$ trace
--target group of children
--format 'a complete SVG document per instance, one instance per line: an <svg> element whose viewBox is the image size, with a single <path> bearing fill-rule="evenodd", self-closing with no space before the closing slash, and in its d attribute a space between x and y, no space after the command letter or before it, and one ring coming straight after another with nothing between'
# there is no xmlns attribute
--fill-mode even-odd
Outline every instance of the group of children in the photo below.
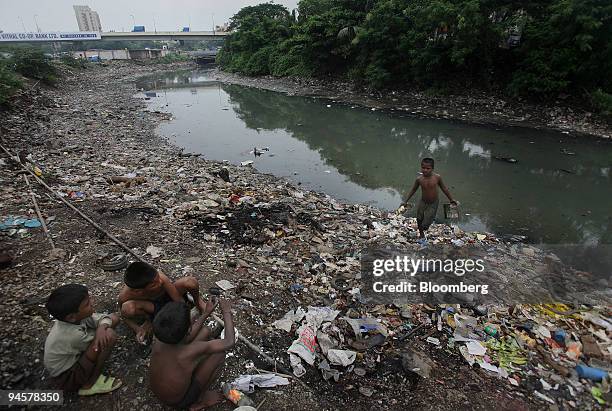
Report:
<svg viewBox="0 0 612 411"><path fill-rule="evenodd" d="M127 268L124 278L125 285L119 294L118 299L122 319L135 333L138 342L145 343L153 331L154 337L149 373L150 388L164 404L180 408L203 408L222 401L221 393L209 390L219 373L225 358L225 352L233 347L235 338L230 302L224 299L219 301L225 325L224 339L211 339L211 330L203 325L214 309L215 301L204 302L200 295L198 281L193 277L185 277L173 282L164 274L145 262L134 262ZM121 386L120 380L102 375L102 368L117 341L114 329L121 320L117 314L104 315L94 312L92 299L86 286L68 283L52 292L46 305L49 312L56 320L45 343L44 362L55 388L77 392L84 396L111 392ZM420 238L424 240L425 232L434 221L438 206L438 186L453 204L457 204L446 187L440 175L433 172L435 160L425 157L421 163L421 175L416 179L404 205L421 187L422 197L417 208L417 220ZM190 296L200 315L192 318L188 296Z"/></svg>
<svg viewBox="0 0 612 411"><path fill-rule="evenodd" d="M184 277L173 283L165 274L143 261L129 264L124 277L125 284L118 297L122 321L135 331L137 342L146 343L152 332L154 336L149 373L149 382L152 390L162 403L172 407L200 409L208 407L223 400L221 393L209 390L219 374L225 358L225 352L233 347L235 340L234 328L229 299L220 299L218 303L224 320L225 334L223 339L212 339L211 330L203 324L214 310L217 302L213 299L207 302L200 297L198 281L192 277ZM49 374L52 387L84 396L108 393L120 387L122 383L119 379L101 374L103 367L117 341L117 335L114 330L121 320L118 314L105 315L94 312L93 300L86 286L75 284L66 284L53 291L47 301L46 308L56 320L45 342L44 363ZM196 307L200 315L192 316L191 305Z"/></svg>

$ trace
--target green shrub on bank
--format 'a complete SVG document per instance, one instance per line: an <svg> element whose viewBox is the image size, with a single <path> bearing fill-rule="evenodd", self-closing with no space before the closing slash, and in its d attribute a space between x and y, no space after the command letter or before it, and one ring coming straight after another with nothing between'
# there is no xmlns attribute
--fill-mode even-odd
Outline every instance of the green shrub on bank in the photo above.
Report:
<svg viewBox="0 0 612 411"><path fill-rule="evenodd" d="M63 54L60 59L61 63L72 68L82 69L87 67L89 63L86 59L82 58L76 58L69 54Z"/></svg>
<svg viewBox="0 0 612 411"><path fill-rule="evenodd" d="M9 62L5 59L0 59L0 104L4 104L8 99L16 90L20 88L22 84L15 74L10 68Z"/></svg>
<svg viewBox="0 0 612 411"><path fill-rule="evenodd" d="M597 109L599 113L605 116L612 116L612 94L607 93L601 90L602 89L597 89L590 95L593 106Z"/></svg>
<svg viewBox="0 0 612 411"><path fill-rule="evenodd" d="M57 79L56 75L57 75L56 69L40 49L32 48L23 48L15 51L12 57L15 71L26 77L39 80L47 84L54 85Z"/></svg>

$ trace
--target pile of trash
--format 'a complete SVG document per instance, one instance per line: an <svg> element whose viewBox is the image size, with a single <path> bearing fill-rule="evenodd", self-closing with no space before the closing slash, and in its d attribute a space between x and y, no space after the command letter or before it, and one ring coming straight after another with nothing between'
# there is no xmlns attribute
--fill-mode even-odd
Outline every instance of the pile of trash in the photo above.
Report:
<svg viewBox="0 0 612 411"><path fill-rule="evenodd" d="M429 306L377 306L346 309L343 303L337 303L329 307L308 307L306 311L300 307L290 310L281 318L273 322L270 326L298 337L286 350L295 376L300 377L307 373L303 363L319 370L323 379L338 382L344 375L353 374L363 376L372 372L385 356L392 355L399 349L404 371L422 378L434 378L443 365L437 365L425 352L412 349L409 339L419 336L434 349L462 356L469 366L483 369L493 378L499 378L514 386L529 385L535 397L551 404L564 403L574 408L582 405L581 394L588 393L600 404L608 404L612 398L610 387L612 344L610 337L612 329L608 310L571 309L561 304L502 307L486 306L464 307L455 305ZM359 390L364 396L371 396L372 392L367 387Z"/></svg>
<svg viewBox="0 0 612 411"><path fill-rule="evenodd" d="M203 291L214 284L235 300L235 322L240 331L293 370L293 377L350 392L344 381L357 382L359 393L372 405L404 387L399 384L381 388L380 369L405 375L408 381L437 380L443 373L462 380L461 372L472 367L491 376L506 393L519 393L533 405L552 401L560 406L587 407L610 400L609 380L612 330L609 308L599 306L523 305L437 304L369 304L363 294L359 263L365 248L391 246L413 251L440 245L462 250L473 246L481 250L494 272L516 295L527 293L525 284L545 285L547 278L538 278L536 268L551 256L514 235L503 239L491 233L464 232L459 227L439 224L430 227L427 244L418 244L416 219L363 204L346 204L322 193L304 191L287 181L256 172L251 166L209 161L187 154L154 135L154 125L168 117L149 112L130 97L135 87L108 81L114 73L86 82L72 84L64 93L44 91L44 105L26 115L12 111L3 122L3 141L11 150L30 149L27 161L53 189L175 280L182 275L197 275ZM36 186L40 208L54 242L67 254L51 260L46 253L42 229L37 227L29 193L14 175L17 169L8 157L0 156L2 191L0 236L11 236L11 273L1 278L9 301L0 311L7 336L0 348L1 384L12 389L33 387L41 382L40 344L51 323L42 305L30 304L14 310L19 301L39 301L60 282L84 282L104 308L114 309L121 281L116 270L128 263L125 255L118 256L114 246ZM136 410L158 402L131 388L143 382L144 365L125 376L124 383L131 390L122 392ZM232 377L227 395L237 399L232 390L248 393L256 386L285 382L274 377L246 377L238 381ZM143 362L127 342L116 360L120 369ZM244 376L236 355L228 358L232 370ZM328 408L345 409L355 403L334 403ZM494 388L483 401L489 401L498 394ZM576 273L576 278L588 278L586 273ZM447 368L458 363L464 368Z"/></svg>

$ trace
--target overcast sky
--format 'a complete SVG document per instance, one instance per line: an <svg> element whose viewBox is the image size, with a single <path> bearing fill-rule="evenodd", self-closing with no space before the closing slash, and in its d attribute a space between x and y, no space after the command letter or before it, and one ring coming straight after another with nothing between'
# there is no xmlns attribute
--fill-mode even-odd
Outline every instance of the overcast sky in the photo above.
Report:
<svg viewBox="0 0 612 411"><path fill-rule="evenodd" d="M154 20L158 31L173 30L190 25L193 30L211 30L213 18L216 26L225 22L243 7L266 2L262 0L84 0L0 0L0 30L7 32L22 32L25 25L26 31L36 31L35 17L42 31L76 31L78 27L72 5L87 5L99 14L103 30L130 31L133 25L132 14L136 25L145 25L148 30L153 30ZM298 0L276 0L275 4L282 4L291 10L297 6Z"/></svg>

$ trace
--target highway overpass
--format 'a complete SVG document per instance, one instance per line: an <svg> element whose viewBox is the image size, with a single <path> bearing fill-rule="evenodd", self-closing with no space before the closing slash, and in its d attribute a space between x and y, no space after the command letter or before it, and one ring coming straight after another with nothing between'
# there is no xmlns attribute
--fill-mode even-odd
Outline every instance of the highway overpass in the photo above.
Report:
<svg viewBox="0 0 612 411"><path fill-rule="evenodd" d="M38 32L16 33L6 33L0 32L0 43L11 43L15 42L22 43L58 42L65 41L86 41L109 40L144 41L159 40L163 41L182 40L192 40L223 39L230 33L215 31L192 31L188 32L176 31L153 31L151 32Z"/></svg>
<svg viewBox="0 0 612 411"><path fill-rule="evenodd" d="M178 40L195 40L218 39L224 39L229 33L226 32L200 31L180 32L166 31L158 31L154 32L105 32L101 33L101 40L126 40L130 41L147 40L161 40L165 41Z"/></svg>

